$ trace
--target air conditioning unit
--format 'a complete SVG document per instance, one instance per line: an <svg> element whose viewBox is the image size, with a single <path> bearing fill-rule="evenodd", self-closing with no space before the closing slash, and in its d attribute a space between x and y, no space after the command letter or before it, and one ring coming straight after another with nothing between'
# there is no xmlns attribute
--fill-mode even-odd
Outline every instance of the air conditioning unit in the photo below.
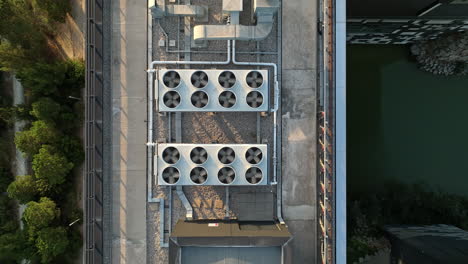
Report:
<svg viewBox="0 0 468 264"><path fill-rule="evenodd" d="M155 171L159 186L160 185L245 185L249 186L264 185L268 184L268 150L267 145L263 144L157 144L157 155L154 159Z"/></svg>
<svg viewBox="0 0 468 264"><path fill-rule="evenodd" d="M211 69L204 70L166 69L158 71L157 87L159 112L164 112L265 112L269 110L269 95L268 70L225 70Z"/></svg>

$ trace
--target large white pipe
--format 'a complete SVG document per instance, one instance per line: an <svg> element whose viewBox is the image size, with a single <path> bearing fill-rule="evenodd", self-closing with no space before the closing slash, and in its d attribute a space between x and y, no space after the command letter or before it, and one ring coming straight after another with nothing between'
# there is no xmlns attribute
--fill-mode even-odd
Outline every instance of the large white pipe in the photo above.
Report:
<svg viewBox="0 0 468 264"><path fill-rule="evenodd" d="M236 42L234 39L233 44L233 52L232 56L234 64L238 65L255 66L264 66L273 68L274 76L274 105L272 109L274 122L273 129L273 180L272 184L277 184L277 153L277 131L278 127L277 118L277 113L279 106L279 95L280 93L278 81L278 72L277 65L274 63L248 62L244 62L236 61L236 52L235 48L236 46ZM277 213L277 217L281 224L285 224L285 223L282 217L281 208L281 203L279 202Z"/></svg>

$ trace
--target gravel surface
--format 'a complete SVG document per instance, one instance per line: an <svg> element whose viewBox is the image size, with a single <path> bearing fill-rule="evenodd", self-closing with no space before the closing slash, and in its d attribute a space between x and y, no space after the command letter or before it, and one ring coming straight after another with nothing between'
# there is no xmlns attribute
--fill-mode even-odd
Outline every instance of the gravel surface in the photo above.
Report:
<svg viewBox="0 0 468 264"><path fill-rule="evenodd" d="M273 152L272 143L273 121L272 114L262 115L255 113L182 113L182 142L206 144L215 143L257 143L257 119L260 115L260 138L269 145L269 153ZM237 187L213 186L185 186L183 189L193 208L194 214L194 219L224 219L228 215L230 219L237 219L237 206L236 197L239 193L276 192L276 186ZM184 49L184 20L176 17L167 17L163 19L153 21L153 60L183 60L184 54L166 53L166 47L158 47L159 39L165 40L165 35L162 31L162 27L170 40L176 40L176 47L169 47L169 50ZM277 32L275 30L264 40L258 43L254 41L236 41L236 49L239 53L235 58L239 61L262 62L277 62L277 55L242 54L242 52L250 51L277 52ZM160 247L159 204L148 204L148 211L148 260L152 260L156 263L168 263L168 249ZM222 61L226 60L227 41L209 41L207 48L191 48L191 61ZM205 24L225 24L221 11L221 0L190 0L191 5L204 5L209 6L209 21ZM169 128L168 115L154 113L155 141L160 142L169 142ZM185 219L185 210L174 188L172 195L172 215L171 228L180 219ZM244 0L244 10L240 18L241 24L247 25L252 24L250 1ZM165 198L168 207L169 188L153 185L153 196L159 198ZM229 64L218 68L232 69L259 68ZM165 229L169 231L169 210L167 207L165 217ZM229 209L227 213L226 196L226 188L229 188ZM197 69L214 68L208 65L196 65ZM270 84L273 84L273 74L270 70ZM166 243L170 234L166 232ZM175 130L171 135L175 140ZM197 24L192 20L191 27ZM177 46L178 36L181 41ZM271 160L269 170L272 171ZM198 53L203 51L212 53ZM273 95L272 85L270 91ZM175 68L171 66L166 68Z"/></svg>

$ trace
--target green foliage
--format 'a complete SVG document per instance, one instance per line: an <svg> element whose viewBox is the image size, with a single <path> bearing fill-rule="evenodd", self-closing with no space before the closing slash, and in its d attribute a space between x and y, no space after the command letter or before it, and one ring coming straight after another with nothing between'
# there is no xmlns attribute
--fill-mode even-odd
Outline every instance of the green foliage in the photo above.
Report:
<svg viewBox="0 0 468 264"><path fill-rule="evenodd" d="M61 23L65 22L66 14L70 12L71 10L71 6L70 1L66 0L35 0L35 2L38 8L42 11L44 11L47 16L48 21L55 22L61 22Z"/></svg>
<svg viewBox="0 0 468 264"><path fill-rule="evenodd" d="M60 87L64 82L66 75L67 68L60 61L55 63L37 63L21 68L17 73L17 77L21 82L25 88L30 90L34 96L49 96L57 93Z"/></svg>
<svg viewBox="0 0 468 264"><path fill-rule="evenodd" d="M431 191L427 188L421 185L410 185L394 182L388 182L384 184L385 188L379 189L374 192L358 193L352 193L348 194L348 216L347 220L348 238L348 256L354 258L348 258L349 262L356 261L358 258L375 252L376 248L371 242L383 236L383 227L386 225L400 225L404 224L413 225L420 225L443 224L453 225L468 231L468 198L461 196L449 194L443 192Z"/></svg>
<svg viewBox="0 0 468 264"><path fill-rule="evenodd" d="M36 241L36 245L39 253L41 257L41 263L49 263L53 260L58 256L64 254L67 249L69 242L67 238L67 233L64 227L57 227L55 228L45 228L38 232L38 237Z"/></svg>
<svg viewBox="0 0 468 264"><path fill-rule="evenodd" d="M32 103L32 109L30 113L31 115L40 120L49 121L55 121L59 117L60 111L60 105L50 98L46 97L43 97Z"/></svg>
<svg viewBox="0 0 468 264"><path fill-rule="evenodd" d="M32 123L32 127L28 130L17 132L15 138L15 143L17 148L28 155L31 156L39 152L39 150L43 144L53 144L57 141L60 134L51 123L39 120Z"/></svg>
<svg viewBox="0 0 468 264"><path fill-rule="evenodd" d="M0 234L5 234L3 233L11 232L16 230L18 226L16 214L16 207L13 200L12 200L7 196L2 195L1 197L0 195Z"/></svg>
<svg viewBox="0 0 468 264"><path fill-rule="evenodd" d="M35 180L32 175L26 175L24 176L20 176L16 178L16 180L9 185L7 191L9 197L18 200L19 203L24 204L35 199L38 193L38 192Z"/></svg>
<svg viewBox="0 0 468 264"><path fill-rule="evenodd" d="M34 155L32 164L32 168L38 181L39 187L38 185L39 190L45 192L49 191L58 185L63 184L65 181L67 174L70 172L74 165L70 162L63 156L58 153L55 153L53 149L49 146L43 145L38 154Z"/></svg>
<svg viewBox="0 0 468 264"><path fill-rule="evenodd" d="M33 201L28 203L23 215L24 220L29 232L30 238L35 236L39 230L49 227L60 215L60 210L56 206L55 202L46 197L42 197L38 203Z"/></svg>
<svg viewBox="0 0 468 264"><path fill-rule="evenodd" d="M29 242L25 233L20 231L8 233L0 235L0 257L1 263L18 263L22 260L25 259L33 260L35 257L35 249L34 245Z"/></svg>
<svg viewBox="0 0 468 264"><path fill-rule="evenodd" d="M67 135L62 137L59 143L59 146L60 150L65 156L68 160L72 162L75 166L81 164L84 159L84 153L82 145L80 138L73 136L69 136Z"/></svg>
<svg viewBox="0 0 468 264"><path fill-rule="evenodd" d="M15 118L15 109L11 107L0 107L0 122L3 122L6 126L10 127L14 124Z"/></svg>

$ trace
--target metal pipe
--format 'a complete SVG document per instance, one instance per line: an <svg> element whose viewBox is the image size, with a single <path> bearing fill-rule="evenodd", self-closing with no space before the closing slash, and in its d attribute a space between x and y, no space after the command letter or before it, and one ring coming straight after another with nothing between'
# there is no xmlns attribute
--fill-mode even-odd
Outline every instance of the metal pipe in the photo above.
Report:
<svg viewBox="0 0 468 264"><path fill-rule="evenodd" d="M278 164L277 157L277 135L278 125L277 121L278 117L277 116L277 112L279 108L279 96L280 92L278 80L278 74L277 65L274 63L246 62L242 62L236 61L236 53L235 46L236 42L234 39L233 43L232 58L233 63L237 65L258 66L264 66L273 68L274 76L274 106L271 110L273 113L273 122L274 120L273 129L273 180L272 184L278 184L277 179L277 162ZM277 211L277 217L281 224L285 224L285 223L282 217L281 208L281 203L279 203L279 207Z"/></svg>
<svg viewBox="0 0 468 264"><path fill-rule="evenodd" d="M232 59L233 63L237 65L258 66L265 66L273 68L274 76L274 105L271 110L273 113L274 124L273 129L273 180L272 184L277 184L277 160L276 156L277 152L277 124L277 115L276 113L278 109L279 105L279 93L278 76L277 65L274 63L246 62L242 62L236 61L236 52L235 48L236 46L236 42L234 39L233 44Z"/></svg>
<svg viewBox="0 0 468 264"><path fill-rule="evenodd" d="M231 52L230 54L231 46L231 42L229 39L227 42L227 59L224 61L155 61L151 62L148 72L153 72L157 71L155 69L156 65L226 65L230 63L231 61Z"/></svg>

